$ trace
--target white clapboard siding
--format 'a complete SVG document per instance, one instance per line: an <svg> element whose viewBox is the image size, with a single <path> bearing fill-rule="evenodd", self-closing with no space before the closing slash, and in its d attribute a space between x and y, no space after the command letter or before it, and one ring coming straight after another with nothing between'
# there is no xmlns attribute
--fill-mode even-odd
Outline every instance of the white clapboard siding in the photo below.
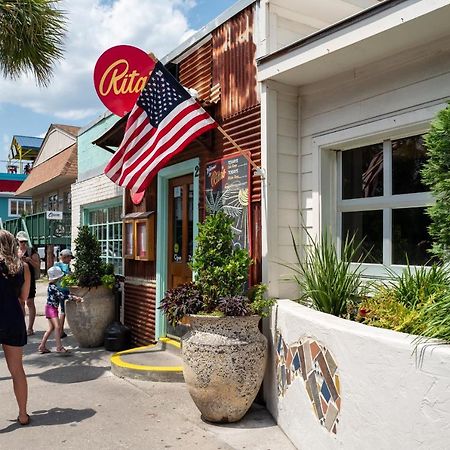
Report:
<svg viewBox="0 0 450 450"><path fill-rule="evenodd" d="M62 131L58 129L53 129L47 136L42 146L39 154L34 164L35 167L51 158L65 149L76 142L76 138L69 135Z"/></svg>

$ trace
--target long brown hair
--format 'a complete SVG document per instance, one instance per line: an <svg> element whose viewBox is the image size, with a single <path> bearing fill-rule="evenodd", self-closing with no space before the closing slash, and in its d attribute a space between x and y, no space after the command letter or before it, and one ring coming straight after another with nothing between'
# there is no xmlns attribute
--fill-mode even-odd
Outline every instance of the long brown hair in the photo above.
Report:
<svg viewBox="0 0 450 450"><path fill-rule="evenodd" d="M5 230L0 230L0 262L3 262L7 269L9 275L14 275L18 273L22 268L22 264L21 260L18 255L18 245L17 241L14 236L9 232Z"/></svg>

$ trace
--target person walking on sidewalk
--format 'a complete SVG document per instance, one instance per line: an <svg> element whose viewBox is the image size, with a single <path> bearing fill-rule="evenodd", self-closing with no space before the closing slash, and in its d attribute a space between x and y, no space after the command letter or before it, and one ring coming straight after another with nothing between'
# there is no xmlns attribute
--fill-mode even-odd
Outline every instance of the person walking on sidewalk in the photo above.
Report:
<svg viewBox="0 0 450 450"><path fill-rule="evenodd" d="M16 237L19 242L19 257L28 264L31 273L30 290L26 301L26 305L28 309L28 323L27 334L31 335L35 334L33 328L36 315L35 297L36 293L36 279L40 273L40 258L36 251L28 245L29 241L29 237L25 231L19 231L16 236ZM25 301L23 303L24 315L25 313Z"/></svg>
<svg viewBox="0 0 450 450"><path fill-rule="evenodd" d="M70 267L70 263L73 257L72 252L68 249L63 249L59 255L59 262L54 263L54 266L59 267L62 271L64 275L68 275L72 273ZM60 314L61 338L68 337L64 330L65 320L65 300L62 300L60 304ZM58 288L64 293L69 294L69 289L62 287L58 284Z"/></svg>
<svg viewBox="0 0 450 450"><path fill-rule="evenodd" d="M26 325L21 302L25 302L28 296L31 276L28 264L23 262L19 256L17 242L14 235L5 230L0 230L0 340L4 353L7 365L13 381L13 387L19 410L17 421L22 425L29 425L30 419L27 410L28 387L23 365L23 347L27 342Z"/></svg>
<svg viewBox="0 0 450 450"><path fill-rule="evenodd" d="M64 275L62 271L59 267L53 266L47 271L49 283L47 293L47 300L45 308L45 315L48 320L48 328L43 337L38 349L41 354L50 353L50 351L46 345L48 339L54 330L55 334L56 352L65 354L69 352L66 348L62 346L61 339L61 327L58 312L59 305L62 300L73 300L79 302L83 299L60 291L56 284Z"/></svg>

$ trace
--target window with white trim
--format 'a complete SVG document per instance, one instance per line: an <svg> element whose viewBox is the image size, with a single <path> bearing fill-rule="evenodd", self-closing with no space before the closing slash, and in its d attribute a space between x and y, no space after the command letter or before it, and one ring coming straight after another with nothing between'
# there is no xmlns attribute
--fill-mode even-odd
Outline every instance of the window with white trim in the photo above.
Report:
<svg viewBox="0 0 450 450"><path fill-rule="evenodd" d="M101 255L103 262L114 264L114 270L116 274L122 274L122 221L121 217L122 211L122 206L114 206L110 207L104 207L96 209L89 209L86 214L87 225L100 242L102 254Z"/></svg>
<svg viewBox="0 0 450 450"><path fill-rule="evenodd" d="M9 199L8 204L8 216L13 217L18 217L27 215L32 214L32 200L20 199Z"/></svg>
<svg viewBox="0 0 450 450"><path fill-rule="evenodd" d="M429 250L431 243L427 229L430 222L426 212L426 206L432 203L432 196L421 182L420 171L426 158L426 152L421 135L392 140L388 140L370 145L338 152L338 178L337 221L341 245L347 236L355 235L358 242L363 239L361 251L363 256L367 256L366 263L391 266L408 264L415 265L423 265L428 263L430 259Z"/></svg>

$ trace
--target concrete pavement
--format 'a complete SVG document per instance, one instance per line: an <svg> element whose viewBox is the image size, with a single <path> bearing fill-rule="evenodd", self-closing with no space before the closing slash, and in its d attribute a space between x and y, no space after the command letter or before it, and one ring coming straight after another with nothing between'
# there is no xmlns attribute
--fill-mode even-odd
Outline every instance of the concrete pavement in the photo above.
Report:
<svg viewBox="0 0 450 450"><path fill-rule="evenodd" d="M1 351L0 356L0 449L16 450L29 449L38 450L53 447L72 449L120 449L124 448L161 449L185 449L208 450L221 449L290 450L295 448L277 426L264 408L254 405L244 419L236 424L214 425L203 422L197 409L191 399L183 382L170 383L120 379L110 372L110 353L102 349L79 349L70 334L64 341L65 346L73 349L71 356L60 356L53 353L42 355L36 351L47 324L42 314L45 301L45 283L39 282L37 302L38 312L35 329L36 334L30 338L25 350L24 362L29 384L29 411L33 422L27 427L21 427L15 420L17 408L13 394L12 385ZM49 340L49 348L54 348L54 340Z"/></svg>

